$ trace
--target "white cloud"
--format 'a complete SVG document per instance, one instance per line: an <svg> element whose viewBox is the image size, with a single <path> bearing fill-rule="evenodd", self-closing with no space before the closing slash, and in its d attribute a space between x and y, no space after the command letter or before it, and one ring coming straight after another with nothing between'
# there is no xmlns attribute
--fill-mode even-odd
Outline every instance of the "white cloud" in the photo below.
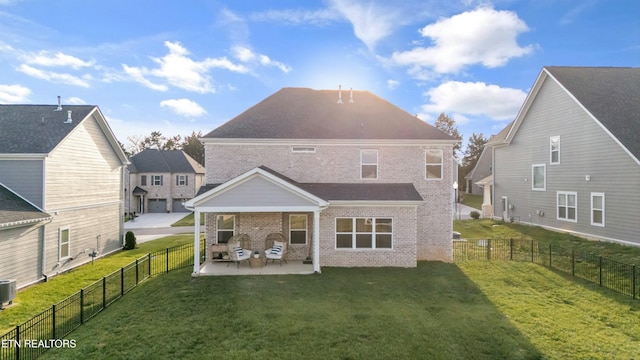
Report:
<svg viewBox="0 0 640 360"><path fill-rule="evenodd" d="M267 55L259 54L254 53L251 49L243 46L235 46L232 50L233 56L243 63L257 63L263 66L271 67L275 67L281 70L282 72L287 73L291 71L291 67L281 62L270 59Z"/></svg>
<svg viewBox="0 0 640 360"><path fill-rule="evenodd" d="M164 91L168 89L167 85L154 83L146 77L154 77L162 80L173 86L189 91L201 93L215 93L208 71L214 68L218 68L240 73L247 73L248 69L244 66L240 64L234 64L225 57L217 58L206 58L201 61L196 61L187 56L191 53L178 42L165 41L165 45L169 50L168 54L160 58L150 58L159 66L154 69L149 69L145 67L134 67L123 64L124 71L130 75L132 79L152 89L157 90Z"/></svg>
<svg viewBox="0 0 640 360"><path fill-rule="evenodd" d="M256 21L261 21L276 22L280 24L303 25L307 25L324 26L339 20L343 20L341 14L333 9L308 10L298 9L288 9L286 10L270 10L258 13L254 13L250 15L250 19Z"/></svg>
<svg viewBox="0 0 640 360"><path fill-rule="evenodd" d="M23 103L27 101L28 97L31 93L30 89L21 85L16 84L12 85L8 85L0 84L0 103L6 104L19 103Z"/></svg>
<svg viewBox="0 0 640 360"><path fill-rule="evenodd" d="M95 61L85 61L73 56L58 52L53 55L46 51L41 51L36 54L24 54L20 58L28 64L50 67L55 67L59 66L63 67L67 66L76 69L95 65Z"/></svg>
<svg viewBox="0 0 640 360"><path fill-rule="evenodd" d="M347 19L351 22L355 34L370 50L374 49L377 42L392 33L395 27L402 23L402 13L394 7L384 5L387 3L378 3L372 2L364 3L352 0L332 0L331 3L333 8L343 15Z"/></svg>
<svg viewBox="0 0 640 360"><path fill-rule="evenodd" d="M201 107L200 105L193 101L185 98L179 99L170 99L161 101L160 104L161 107L166 107L175 113L182 116L193 117L197 117L206 114L206 110Z"/></svg>
<svg viewBox="0 0 640 360"><path fill-rule="evenodd" d="M495 120L511 120L516 116L527 94L522 90L510 88L504 88L494 85L488 85L482 82L467 82L449 81L429 90L424 94L429 97L430 103L422 106L422 110L426 113L434 114L438 114L442 112L476 116L487 116Z"/></svg>
<svg viewBox="0 0 640 360"><path fill-rule="evenodd" d="M25 64L21 64L17 70L26 74L33 77L49 81L88 88L90 87L88 80L92 80L90 75L84 75L80 77L66 73L60 73L48 71L41 70L31 66Z"/></svg>
<svg viewBox="0 0 640 360"><path fill-rule="evenodd" d="M395 90L400 84L400 82L396 80L390 79L388 80L387 81L387 88L391 90Z"/></svg>
<svg viewBox="0 0 640 360"><path fill-rule="evenodd" d="M391 58L392 62L398 65L411 66L410 74L416 77L429 77L424 74L426 68L432 69L438 73L457 73L467 66L481 63L484 67L493 68L505 65L511 58L523 56L533 51L533 46L520 47L517 43L516 39L518 35L529 30L525 22L519 18L515 12L509 11L498 11L491 8L482 7L447 18L443 18L435 23L425 26L421 31L422 36L431 39L433 46L427 47L416 47L411 50L403 52L394 52Z"/></svg>
<svg viewBox="0 0 640 360"><path fill-rule="evenodd" d="M71 97L67 99L66 98L66 102L69 104L74 105L86 105L87 103L87 102L80 98L76 97Z"/></svg>

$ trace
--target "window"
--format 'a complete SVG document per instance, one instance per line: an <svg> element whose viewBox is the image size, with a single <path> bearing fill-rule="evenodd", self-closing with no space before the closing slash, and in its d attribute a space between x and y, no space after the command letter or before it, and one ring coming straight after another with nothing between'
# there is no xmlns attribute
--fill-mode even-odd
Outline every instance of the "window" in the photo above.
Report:
<svg viewBox="0 0 640 360"><path fill-rule="evenodd" d="M307 215L290 215L289 218L290 244L307 244Z"/></svg>
<svg viewBox="0 0 640 360"><path fill-rule="evenodd" d="M546 164L536 164L532 166L532 190L542 191L546 190Z"/></svg>
<svg viewBox="0 0 640 360"><path fill-rule="evenodd" d="M145 175L141 175L141 186L146 186L147 184L147 176Z"/></svg>
<svg viewBox="0 0 640 360"><path fill-rule="evenodd" d="M551 137L550 138L550 164L559 164L560 162L560 137L558 136L553 136Z"/></svg>
<svg viewBox="0 0 640 360"><path fill-rule="evenodd" d="M425 159L426 179L442 179L443 159L443 151L439 149L427 149L425 155Z"/></svg>
<svg viewBox="0 0 640 360"><path fill-rule="evenodd" d="M336 248L341 249L391 249L393 241L392 223L392 219L388 218L336 218Z"/></svg>
<svg viewBox="0 0 640 360"><path fill-rule="evenodd" d="M217 243L227 243L232 236L233 238L235 227L235 215L217 215Z"/></svg>
<svg viewBox="0 0 640 360"><path fill-rule="evenodd" d="M605 227L605 193L591 193L591 225Z"/></svg>
<svg viewBox="0 0 640 360"><path fill-rule="evenodd" d="M557 194L557 219L566 221L577 222L577 192L562 192L558 191Z"/></svg>
<svg viewBox="0 0 640 360"><path fill-rule="evenodd" d="M360 151L361 167L361 179L378 179L378 150L372 149L363 149Z"/></svg>
<svg viewBox="0 0 640 360"><path fill-rule="evenodd" d="M60 228L59 231L59 260L62 260L70 258L70 232L69 228Z"/></svg>
<svg viewBox="0 0 640 360"><path fill-rule="evenodd" d="M187 186L188 184L188 176L186 175L176 175L176 185L179 186Z"/></svg>
<svg viewBox="0 0 640 360"><path fill-rule="evenodd" d="M316 147L314 146L292 146L291 151L294 153L315 153L316 151Z"/></svg>
<svg viewBox="0 0 640 360"><path fill-rule="evenodd" d="M151 185L155 186L159 186L163 185L163 176L161 175L152 175L151 178Z"/></svg>

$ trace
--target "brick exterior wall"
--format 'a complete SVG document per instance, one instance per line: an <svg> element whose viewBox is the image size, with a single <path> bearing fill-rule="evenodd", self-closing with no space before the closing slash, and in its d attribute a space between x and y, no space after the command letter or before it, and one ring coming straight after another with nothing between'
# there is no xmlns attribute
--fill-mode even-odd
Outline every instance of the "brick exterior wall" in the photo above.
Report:
<svg viewBox="0 0 640 360"><path fill-rule="evenodd" d="M453 162L451 145L404 144L400 145L315 144L311 141L303 145L316 146L316 152L311 154L292 153L290 144L217 144L205 143L206 168L216 170L206 172L205 183L223 183L256 167L264 165L299 182L366 183L412 183L425 201L417 207L330 207L321 213L320 229L321 266L416 266L416 260L435 260L452 262L452 204ZM344 251L335 251L335 216L358 216L369 217L382 216L394 218L394 250ZM365 180L360 178L360 149L378 149L378 180ZM442 180L425 180L425 153L427 149L443 149ZM215 221L208 221L206 228L208 241L214 242L215 232ZM279 214L279 225L288 237L288 215ZM295 258L305 258L309 248L295 250ZM313 216L309 215L309 237L311 238ZM236 231L239 225L237 216Z"/></svg>

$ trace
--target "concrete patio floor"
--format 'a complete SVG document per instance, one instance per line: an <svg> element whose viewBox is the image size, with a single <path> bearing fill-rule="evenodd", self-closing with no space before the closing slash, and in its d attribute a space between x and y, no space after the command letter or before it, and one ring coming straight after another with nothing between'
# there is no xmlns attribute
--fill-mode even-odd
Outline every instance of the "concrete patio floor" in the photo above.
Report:
<svg viewBox="0 0 640 360"><path fill-rule="evenodd" d="M269 262L269 264L260 268L251 268L248 262L241 262L239 268L238 268L236 263L230 262L215 262L207 261L201 265L200 272L200 276L218 276L241 275L285 275L290 274L305 275L314 273L313 266L312 264L305 264L301 261L290 260L280 266L278 262L273 263Z"/></svg>

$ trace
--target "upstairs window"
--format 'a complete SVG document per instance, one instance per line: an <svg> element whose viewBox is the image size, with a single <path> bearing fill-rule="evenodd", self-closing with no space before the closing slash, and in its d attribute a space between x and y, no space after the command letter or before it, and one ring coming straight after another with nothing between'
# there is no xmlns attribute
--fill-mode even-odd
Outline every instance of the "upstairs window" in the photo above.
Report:
<svg viewBox="0 0 640 360"><path fill-rule="evenodd" d="M187 186L188 184L188 176L186 175L176 175L176 185L179 186Z"/></svg>
<svg viewBox="0 0 640 360"><path fill-rule="evenodd" d="M560 136L554 136L550 137L550 164L559 164L560 162Z"/></svg>
<svg viewBox="0 0 640 360"><path fill-rule="evenodd" d="M151 185L154 186L162 186L163 184L163 176L161 175L152 175L151 178Z"/></svg>
<svg viewBox="0 0 640 360"><path fill-rule="evenodd" d="M374 149L363 149L360 151L361 169L361 179L378 179L378 150Z"/></svg>
<svg viewBox="0 0 640 360"><path fill-rule="evenodd" d="M557 219L566 221L577 222L577 192L562 192L558 191L557 194Z"/></svg>
<svg viewBox="0 0 640 360"><path fill-rule="evenodd" d="M428 149L425 153L425 173L426 179L442 179L443 169L443 151L440 149Z"/></svg>
<svg viewBox="0 0 640 360"><path fill-rule="evenodd" d="M532 190L541 191L546 191L546 164L533 164L532 167Z"/></svg>

